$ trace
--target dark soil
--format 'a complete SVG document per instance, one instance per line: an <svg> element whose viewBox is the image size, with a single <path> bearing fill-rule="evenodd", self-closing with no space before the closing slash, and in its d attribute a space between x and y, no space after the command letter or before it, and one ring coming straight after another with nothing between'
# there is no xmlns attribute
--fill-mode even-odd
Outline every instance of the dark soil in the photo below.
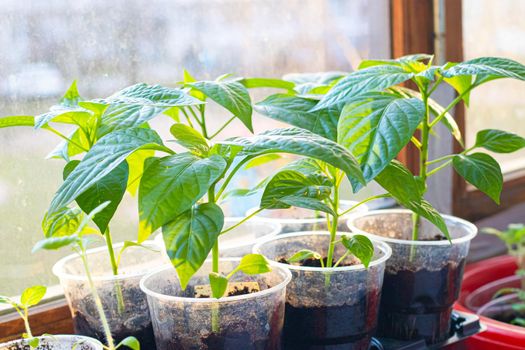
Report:
<svg viewBox="0 0 525 350"><path fill-rule="evenodd" d="M301 260L298 265L299 266L310 267L322 267L323 265L321 263L321 259L317 259L310 258L302 260ZM354 260L349 262L347 261L343 262L338 265L338 267L349 266L360 264L360 262L356 260ZM287 259L283 257L282 257L278 259L278 262L281 263L290 265L294 265L296 263L289 263ZM328 261L327 257L322 258L322 259L324 266L326 266ZM337 262L334 258L332 261L332 266Z"/></svg>
<svg viewBox="0 0 525 350"><path fill-rule="evenodd" d="M432 271L421 269L415 271L403 270L392 273L385 271L381 304L379 324L379 335L386 337L405 340L423 338L430 344L436 343L448 338L450 330L450 316L453 304L459 295L465 262L463 259L460 263L450 262L439 271Z"/></svg>
<svg viewBox="0 0 525 350"><path fill-rule="evenodd" d="M151 323L149 323L147 327L139 329L134 329L134 330L126 328L124 324L122 324L122 328L118 329L112 329L112 335L116 344L117 344L124 339L130 336L137 338L140 343L142 349L156 349L155 340ZM73 321L75 333L95 338L104 343L106 339L103 332L98 325L92 325L87 322L86 317L77 311L73 317Z"/></svg>
<svg viewBox="0 0 525 350"><path fill-rule="evenodd" d="M447 240L447 239L444 235L438 234L437 234L432 237L426 238L420 238L417 240L422 241L440 241Z"/></svg>
<svg viewBox="0 0 525 350"><path fill-rule="evenodd" d="M228 291L227 295L228 297L244 295L249 294L256 293L260 291L260 289L251 289L247 286L242 286L242 288L239 288L239 286L235 286L234 285L233 290ZM199 294L197 297L197 295L194 297L199 298L211 298L212 296L208 294Z"/></svg>
<svg viewBox="0 0 525 350"><path fill-rule="evenodd" d="M287 303L284 330L284 350L319 350L323 349L338 350L355 350L368 349L371 337L375 329L375 322L378 299L376 291L366 296L354 305L346 305L330 307L297 308Z"/></svg>

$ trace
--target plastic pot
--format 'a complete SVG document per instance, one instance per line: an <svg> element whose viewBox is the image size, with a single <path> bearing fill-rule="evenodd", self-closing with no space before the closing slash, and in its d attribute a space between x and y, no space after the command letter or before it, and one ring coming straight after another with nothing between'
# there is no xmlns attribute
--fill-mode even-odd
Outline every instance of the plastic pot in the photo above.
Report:
<svg viewBox="0 0 525 350"><path fill-rule="evenodd" d="M452 244L447 240L434 240L440 231L427 221L422 219L418 242L411 240L412 232L412 212L402 209L380 210L352 216L348 223L352 232L364 234L374 239L388 243L392 249L392 257L386 264L378 332L379 336L404 340L423 338L429 344L439 343L449 337L452 307L459 295L466 258L470 243L477 233L477 228L469 222L452 216L443 215L446 224L452 239Z"/></svg>
<svg viewBox="0 0 525 350"><path fill-rule="evenodd" d="M249 294L239 295L217 299L211 298L195 298L195 287L208 285L212 262L208 259L193 277L185 290L181 290L176 272L172 266L165 267L144 277L141 282L141 288L147 295L158 350L167 350L171 349L186 350L212 349L217 350L228 349L241 350L277 350L281 348L281 335L283 323L286 286L291 278L290 271L275 265L271 272L252 276L237 272L229 282L258 282L261 291ZM233 270L240 262L240 258L221 258L219 265L220 272L226 274Z"/></svg>
<svg viewBox="0 0 525 350"><path fill-rule="evenodd" d="M268 223L276 223L282 225L282 233L314 231L323 231L327 230L326 217L324 213L320 212L316 212L308 209L294 207L289 209L280 209L264 210L255 217L253 221L262 221ZM363 213L368 211L366 204L362 204L350 213L340 218L339 221L338 230L342 232L348 231L346 224L346 218L349 218L352 213ZM340 209L343 210L348 209L357 204L359 202L344 200L340 200ZM252 208L247 211L248 216L259 208Z"/></svg>
<svg viewBox="0 0 525 350"><path fill-rule="evenodd" d="M280 224L273 222L266 222L253 220L249 220L236 228L220 236L219 240L220 252L220 257L241 257L247 254L251 253L254 244L266 238L275 236L281 232L282 227ZM168 263L169 259L165 251L165 244L161 233L156 236L154 240L161 250L163 255ZM234 225L244 218L230 217L225 219L224 230Z"/></svg>
<svg viewBox="0 0 525 350"><path fill-rule="evenodd" d="M465 272L459 301L455 304L455 309L465 312L475 312L467 307L467 299L471 303L481 300L483 290L489 290L491 285L502 285L504 281L515 280L515 273L518 267L515 258L511 256L499 256L468 265ZM525 328L502 322L489 318L491 315L484 312L480 316L482 323L488 328L485 332L475 335L467 340L467 344L470 348L478 350L516 350L525 348ZM477 293L479 297L474 297Z"/></svg>
<svg viewBox="0 0 525 350"><path fill-rule="evenodd" d="M331 268L299 266L277 263L281 267L290 269L293 277L287 289L284 334L285 349L368 349L376 324L385 263L391 254L391 250L385 243L375 242L375 256L368 269L361 264ZM299 232L281 235L254 245L254 252L262 254L276 263L302 249L308 249L324 253L329 245L330 236L328 232ZM337 260L347 249L338 243L334 255ZM342 262L348 262L350 257Z"/></svg>
<svg viewBox="0 0 525 350"><path fill-rule="evenodd" d="M98 341L89 337L70 335L54 335L50 336L45 336L37 337L39 340L39 345L35 350L70 350L74 348L77 350L103 350L102 344ZM20 339L1 344L0 345L0 350L33 350L28 343L28 339Z"/></svg>
<svg viewBox="0 0 525 350"><path fill-rule="evenodd" d="M105 314L108 320L116 344L128 336L135 336L140 342L142 347L146 349L155 349L154 338L146 298L140 289L139 282L142 277L163 264L163 260L155 244L147 241L143 244L154 250L138 247L128 247L123 254L119 268L119 275L113 275L106 246L88 250L87 255L88 262L94 283L102 302ZM78 254L72 254L58 261L53 268L53 273L59 278L72 314L75 333L92 337L105 342L105 337L94 300L85 273L82 261ZM122 248L123 243L113 245L116 253Z"/></svg>

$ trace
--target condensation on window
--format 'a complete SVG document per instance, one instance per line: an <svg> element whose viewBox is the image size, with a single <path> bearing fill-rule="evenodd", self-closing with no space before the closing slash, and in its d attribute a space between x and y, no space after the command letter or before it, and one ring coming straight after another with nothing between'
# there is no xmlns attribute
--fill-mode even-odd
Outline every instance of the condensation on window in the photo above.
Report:
<svg viewBox="0 0 525 350"><path fill-rule="evenodd" d="M388 58L390 54L388 1L346 0L133 0L52 0L46 1L2 0L0 17L0 115L33 115L43 112L59 98L73 80L77 79L80 92L86 98L103 97L123 87L138 82L172 85L181 80L183 67L198 79L213 79L225 72L241 76L260 76L279 77L288 72L314 72L331 70L350 71L365 57ZM55 284L50 272L52 265L64 252L31 254L31 247L42 237L41 220L50 201L61 180L62 161L44 159L58 141L54 135L28 128L0 129L0 289L0 293L17 294L24 288L34 283ZM117 239L135 239L137 210L133 198L126 197L111 227ZM285 125L255 115L256 132ZM256 173L240 176L236 183L243 187L253 186L263 174ZM211 108L210 113L214 115L212 129L230 117L218 108ZM227 128L222 137L248 132L239 122ZM241 215L246 207L257 205L256 201L245 201L233 207L231 215ZM256 102L264 91L259 91L252 96ZM155 126L168 129L160 120Z"/></svg>
<svg viewBox="0 0 525 350"><path fill-rule="evenodd" d="M525 22L522 17L525 12L525 2L520 0L498 0L496 7L494 1L486 0L463 0L463 41L465 59L470 59L482 56L494 56L511 58L520 62L525 62ZM471 93L470 106L466 115L466 140L469 147L475 143L475 135L479 130L488 129L500 129L509 131L525 136L525 87L523 82L510 79L501 79L483 85ZM508 173L525 168L525 150L510 154L492 154L500 161L503 172Z"/></svg>

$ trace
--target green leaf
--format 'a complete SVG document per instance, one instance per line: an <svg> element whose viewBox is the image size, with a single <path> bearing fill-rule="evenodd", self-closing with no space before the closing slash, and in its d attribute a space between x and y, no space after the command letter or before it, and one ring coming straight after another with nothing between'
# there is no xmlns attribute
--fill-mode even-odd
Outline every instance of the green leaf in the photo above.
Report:
<svg viewBox="0 0 525 350"><path fill-rule="evenodd" d="M49 212L52 213L68 204L91 187L108 174L120 164L131 154L139 149L160 149L162 147L162 141L156 132L150 129L136 128L137 129L120 130L109 134L100 139L85 156L81 163L77 166L60 187L54 197L49 208Z"/></svg>
<svg viewBox="0 0 525 350"><path fill-rule="evenodd" d="M126 160L128 164L129 170L128 182L127 186L127 190L133 197L137 193L139 186L144 170L144 165L146 160L153 157L155 153L154 150L149 150L145 149L143 150L139 150L135 152L128 156Z"/></svg>
<svg viewBox="0 0 525 350"><path fill-rule="evenodd" d="M116 348L118 349L121 346L125 346L133 350L140 350L141 348L139 341L134 337L133 336L129 336L124 339L118 344Z"/></svg>
<svg viewBox="0 0 525 350"><path fill-rule="evenodd" d="M316 105L318 101L285 94L276 94L268 97L255 105L255 110L259 113L273 119L287 123L294 126L308 130L314 133L334 141L337 139L337 124L341 110L338 106L328 108L313 112L309 112Z"/></svg>
<svg viewBox="0 0 525 350"><path fill-rule="evenodd" d="M369 181L375 178L399 153L409 142L415 131L425 116L425 105L419 98L399 98L395 95L383 93L371 93L364 98L348 104L343 108L338 126L338 143L349 150L360 162L365 179ZM359 184L353 180L352 184L354 188L358 188Z"/></svg>
<svg viewBox="0 0 525 350"><path fill-rule="evenodd" d="M199 204L177 216L169 223L163 226L162 230L167 253L177 271L182 289L185 289L189 281L193 275L203 264L218 238L224 224L224 215L220 207L213 203Z"/></svg>
<svg viewBox="0 0 525 350"><path fill-rule="evenodd" d="M425 60L429 60L433 58L433 55L423 54L411 54L413 55L408 55L395 59L383 59L363 60L359 65L358 69L363 69L375 66L387 65L400 66L404 63L424 61Z"/></svg>
<svg viewBox="0 0 525 350"><path fill-rule="evenodd" d="M269 163L278 159L281 159L281 156L279 154L269 153L271 154L266 154L255 158L249 161L244 165L244 169L248 169L262 165Z"/></svg>
<svg viewBox="0 0 525 350"><path fill-rule="evenodd" d="M525 80L525 66L517 62L510 59L493 57L482 57L459 63L442 71L442 75L446 78L451 78L457 76L466 76L477 75L474 83L476 86L488 81L500 78L512 78L521 80Z"/></svg>
<svg viewBox="0 0 525 350"><path fill-rule="evenodd" d="M486 194L495 202L499 205L503 181L503 176L499 165L496 160L487 154L481 153L475 153L467 155L456 155L453 159L453 166L457 173L463 177L467 181Z"/></svg>
<svg viewBox="0 0 525 350"><path fill-rule="evenodd" d="M42 227L45 237L58 237L71 235L77 231L84 217L84 215L80 209L76 208L70 208L64 207L52 213L47 212L44 218L42 223Z"/></svg>
<svg viewBox="0 0 525 350"><path fill-rule="evenodd" d="M356 235L348 236L344 235L342 238L342 244L346 247L349 252L359 259L364 266L368 269L370 262L374 255L374 247L372 243L369 238L363 235Z"/></svg>
<svg viewBox="0 0 525 350"><path fill-rule="evenodd" d="M473 81L472 76L466 75L458 75L448 78L444 78L444 81L454 88L459 95L465 93L462 99L468 107L470 98L470 92L465 92L471 88Z"/></svg>
<svg viewBox="0 0 525 350"><path fill-rule="evenodd" d="M212 272L209 275L210 284L212 292L212 296L217 299L223 297L226 291L228 284L228 278L218 273Z"/></svg>
<svg viewBox="0 0 525 350"><path fill-rule="evenodd" d="M89 213L103 202L110 202L108 206L94 216L93 220L101 232L105 232L121 201L125 193L128 180L129 170L127 162L122 162L119 165L76 198L76 202L84 212ZM68 176L80 162L78 161L70 161L64 169L64 179Z"/></svg>
<svg viewBox="0 0 525 350"><path fill-rule="evenodd" d="M306 249L302 249L297 252L291 256L292 257L285 259L290 263L299 262L308 259L315 259L319 260L321 259L321 255L317 252L310 250Z"/></svg>
<svg viewBox="0 0 525 350"><path fill-rule="evenodd" d="M195 150L202 153L202 152L206 153L209 149L208 143L204 137L194 129L184 124L178 123L172 125L170 129L171 134L176 138L177 142L184 147L190 150Z"/></svg>
<svg viewBox="0 0 525 350"><path fill-rule="evenodd" d="M267 184L261 199L260 207L268 209L285 209L294 206L315 210L321 210L330 214L334 214L330 207L323 203L322 201L330 196L331 193L332 183L325 177L314 175L307 175L295 170L283 170L274 175L271 180Z"/></svg>
<svg viewBox="0 0 525 350"><path fill-rule="evenodd" d="M223 143L242 146L243 148L239 155L255 156L267 153L288 153L300 155L320 160L344 171L349 178L364 184L366 183L358 163L354 157L343 147L334 142L303 129L295 128L287 128L267 131L252 137L240 137L229 139Z"/></svg>
<svg viewBox="0 0 525 350"><path fill-rule="evenodd" d="M519 150L525 147L525 138L513 133L508 132L494 129L487 129L477 132L476 138L475 147L482 147L490 151L500 153L511 153Z"/></svg>
<svg viewBox="0 0 525 350"><path fill-rule="evenodd" d="M247 88L279 88L289 90L293 90L295 84L289 81L279 79L269 78L243 78L238 81Z"/></svg>
<svg viewBox="0 0 525 350"><path fill-rule="evenodd" d="M292 82L298 85L303 84L312 83L318 85L328 85L333 82L345 76L346 74L345 72L331 71L326 72L312 73L294 73L286 74L283 78L284 80Z"/></svg>
<svg viewBox="0 0 525 350"><path fill-rule="evenodd" d="M312 110L319 110L347 102L360 95L375 91L381 91L387 88L401 83L412 78L416 74L405 71L402 67L390 65L383 65L381 66L375 66L371 67L351 73L337 82L337 83L322 99Z"/></svg>
<svg viewBox="0 0 525 350"><path fill-rule="evenodd" d="M28 343L32 349L36 349L39 345L40 342L38 338L32 338L28 340Z"/></svg>
<svg viewBox="0 0 525 350"><path fill-rule="evenodd" d="M257 254L247 254L242 258L240 263L236 269L241 271L246 274L251 275L266 273L271 271L271 267L269 262L263 255Z"/></svg>
<svg viewBox="0 0 525 350"><path fill-rule="evenodd" d="M236 81L199 81L201 82L189 83L188 85L202 92L208 97L229 111L241 121L249 130L253 132L252 121L252 109L251 100L247 89L240 83Z"/></svg>
<svg viewBox="0 0 525 350"><path fill-rule="evenodd" d="M139 191L139 242L145 241L153 231L169 222L192 207L195 203L205 195L211 185L216 182L226 169L227 163L222 157L216 155L203 159L189 153L184 153L153 160L147 167L141 181Z"/></svg>
<svg viewBox="0 0 525 350"><path fill-rule="evenodd" d="M399 162L394 160L374 179L403 206L417 214L425 218L432 223L450 240L450 237L447 226L439 213L432 206L432 205L423 199L424 191L424 186L419 179L412 175L410 171Z"/></svg>
<svg viewBox="0 0 525 350"><path fill-rule="evenodd" d="M62 97L60 100L60 104L69 107L74 107L78 106L78 104L82 99L78 91L77 85L77 81L75 80L74 80L66 92Z"/></svg>
<svg viewBox="0 0 525 350"><path fill-rule="evenodd" d="M112 131L132 128L139 127L165 111L168 108L162 107L138 104L110 104L101 116L101 124L98 131L98 136L101 137Z"/></svg>
<svg viewBox="0 0 525 350"><path fill-rule="evenodd" d="M122 103L136 105L145 105L155 107L165 107L188 106L201 104L203 102L191 96L181 89L164 87L159 85L150 85L143 83L139 83L126 88L105 99L95 100L94 102L113 104Z"/></svg>
<svg viewBox="0 0 525 350"><path fill-rule="evenodd" d="M31 116L6 116L8 117L4 117L0 118L0 128L12 127L17 126L34 126L35 121L35 117Z"/></svg>
<svg viewBox="0 0 525 350"><path fill-rule="evenodd" d="M45 286L36 285L38 286L33 286L26 289L23 292L20 300L23 305L27 308L36 305L42 300L46 293L47 289Z"/></svg>

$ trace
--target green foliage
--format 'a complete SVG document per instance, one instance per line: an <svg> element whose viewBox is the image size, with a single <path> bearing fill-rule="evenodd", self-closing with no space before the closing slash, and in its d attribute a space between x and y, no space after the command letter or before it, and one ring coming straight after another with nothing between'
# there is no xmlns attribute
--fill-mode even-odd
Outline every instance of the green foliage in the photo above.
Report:
<svg viewBox="0 0 525 350"><path fill-rule="evenodd" d="M522 137L513 133L492 129L487 129L477 132L476 138L475 147L482 147L490 151L498 153L511 153L519 150L525 147L525 138Z"/></svg>
<svg viewBox="0 0 525 350"><path fill-rule="evenodd" d="M134 337L133 336L129 336L122 340L116 347L116 349L121 348L119 347L125 346L133 350L140 350L141 348L139 341Z"/></svg>
<svg viewBox="0 0 525 350"><path fill-rule="evenodd" d="M4 117L0 118L0 128L4 128L16 126L34 126L34 117L32 116L7 116L9 117Z"/></svg>
<svg viewBox="0 0 525 350"><path fill-rule="evenodd" d="M352 254L357 257L367 269L374 254L374 247L370 239L365 236L361 235L356 235L348 236L344 235L342 238L342 243L348 250Z"/></svg>
<svg viewBox="0 0 525 350"><path fill-rule="evenodd" d="M311 259L321 260L322 257L320 253L307 249L302 249L293 254L292 256L286 259L288 263L290 263L299 262L304 260Z"/></svg>

